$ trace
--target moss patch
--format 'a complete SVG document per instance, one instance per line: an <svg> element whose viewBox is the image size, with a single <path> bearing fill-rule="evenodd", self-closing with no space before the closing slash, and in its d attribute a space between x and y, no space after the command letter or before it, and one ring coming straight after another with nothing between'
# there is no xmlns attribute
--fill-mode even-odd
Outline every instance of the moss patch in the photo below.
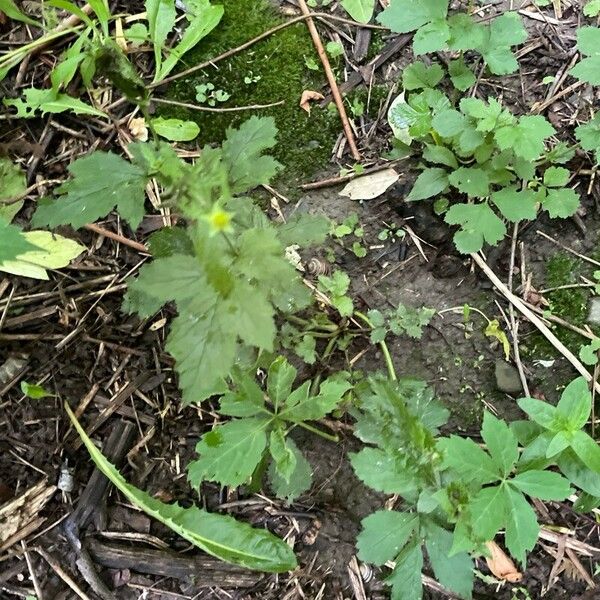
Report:
<svg viewBox="0 0 600 600"><path fill-rule="evenodd" d="M196 85L210 83L231 96L226 102L217 102L218 107L232 107L285 101L284 105L261 110L224 113L197 112L163 105L158 108L160 115L195 120L200 127L199 144L222 142L228 126L238 126L253 114L274 117L279 131L277 148L271 153L286 167L285 181L291 184L327 167L335 141L342 129L337 112L314 105L310 116L298 106L303 90L321 90L325 81L324 74L305 24L302 22L284 29L246 50L203 71L177 81L168 88L167 97L174 100L196 103ZM185 57L183 68L203 62L241 44L284 21L267 0L220 0L226 9L223 20L213 32ZM318 70L310 70L306 64L318 66Z"/></svg>

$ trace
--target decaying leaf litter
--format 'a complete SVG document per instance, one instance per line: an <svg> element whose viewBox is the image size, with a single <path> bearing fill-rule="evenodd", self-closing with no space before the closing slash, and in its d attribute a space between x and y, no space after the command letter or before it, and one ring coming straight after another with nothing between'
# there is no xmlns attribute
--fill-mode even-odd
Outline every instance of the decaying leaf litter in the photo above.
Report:
<svg viewBox="0 0 600 600"><path fill-rule="evenodd" d="M85 537L81 529L70 547L66 526L71 503L82 511L84 490L92 470L61 403L67 400L88 434L104 443L113 462L120 460L128 481L165 503L176 501L187 507L198 500L186 479L186 465L196 458L193 445L217 423L225 424L216 402L183 409L165 337L175 313L171 306L145 320L125 315L120 310L127 279L149 261L146 244L150 234L182 218L160 199L165 187L154 182L145 189L150 203L141 214L132 205L117 208L129 223L142 219L135 232L113 215L75 235L69 227L57 230L88 250L67 269L50 272L51 282L6 276L2 283L2 427L5 429L2 468L3 500L19 499L29 487L45 507L20 529L23 535L2 540L4 569L0 579L6 597L102 597L108 590L114 597L389 597L381 582L389 570L355 558L359 520L384 507L401 510L397 497L377 494L358 483L346 455L362 448L351 435L356 415L334 413L315 425L341 438L337 444L300 429L291 433L314 472L312 487L291 504L276 499L267 482L261 489L203 484L202 505L266 528L294 547L300 567L287 576L262 576L189 551L181 537L135 510L113 489L106 501L108 510L86 508L97 535ZM402 86L404 68L413 61L410 36L318 19L319 38L342 45L345 52L342 64L334 65L336 80L356 83L364 91L364 114L345 103L361 160L353 161L344 136L333 146L332 162L317 165L307 192L286 183L285 174L267 189L264 206L274 221L302 213L325 214L336 221L332 242L303 256L306 281L314 288L321 275L321 289L315 293L333 315L365 314L374 327L352 337L336 353L314 356L315 349L305 335L302 345L289 347L305 361L299 380L357 368L366 372L383 369L383 357L366 340L387 338L398 375L418 376L432 385L452 414L447 434L457 433L480 441L478 429L484 407L508 421L524 418L513 398L522 396L518 370L504 362L505 340L513 346L517 323L520 366L532 395L554 402L574 372L562 353L550 346L465 256L456 252L448 226L426 203L404 203L418 172L417 160L388 154L391 135L386 122L387 109ZM564 4L543 7L494 5L475 14L487 20L510 9L520 10L529 35L515 50L521 67L516 75L491 77L480 62L471 98L499 97L515 115L543 114L567 140L576 124L587 121L598 91L570 78L568 70L577 62L575 27L582 25L581 6ZM582 208L568 221L552 221L544 216L510 229L499 247L486 249L486 264L541 316L571 322L572 306L551 317L544 313L546 299L553 313L565 305L564 290L544 291L577 284L576 292L594 288L597 189L592 161L580 154L571 184L581 191ZM599 543L594 513L576 514L570 502L538 501L534 505L543 528L525 569L477 560L476 597L592 597ZM10 118L3 126L2 150L28 172L28 201L16 222L24 226L36 207L32 201L67 179L66 167L92 148L120 152L134 133L127 125L131 110L108 85L94 101L97 108L116 104L113 123L63 113L25 122ZM52 49L31 56L2 83L6 97L10 89L46 86ZM360 189L360 177L393 169L401 176L381 195L363 202L338 195L349 179ZM554 332L578 361L579 346L595 339L584 319ZM135 426L127 449L106 445L111 429L129 422ZM9 20L4 25L8 42L28 42L31 32ZM425 577L425 596L457 597L428 574ZM206 142L221 143L222 139L199 139L179 151L192 160ZM416 316L398 306L435 308L435 317ZM299 120L314 118L314 112L327 110L314 102L311 117L300 112L301 93L294 100ZM144 549L144 565L136 567L126 549ZM448 66L446 54L426 55L424 61ZM565 281L549 267L561 261L568 265ZM300 13L287 1L280 8L287 20ZM311 8L347 18L339 6ZM157 125L181 138L181 126ZM77 550L77 536L87 542L88 555ZM37 384L51 395L41 399L32 386ZM140 68L153 72L141 51ZM356 316L350 332L366 325ZM343 3L352 14L362 3ZM342 269L351 276L347 281L335 272ZM321 93L330 95L323 75ZM307 71L315 65L302 56ZM593 152L593 136L584 141ZM9 512L12 523L20 511Z"/></svg>

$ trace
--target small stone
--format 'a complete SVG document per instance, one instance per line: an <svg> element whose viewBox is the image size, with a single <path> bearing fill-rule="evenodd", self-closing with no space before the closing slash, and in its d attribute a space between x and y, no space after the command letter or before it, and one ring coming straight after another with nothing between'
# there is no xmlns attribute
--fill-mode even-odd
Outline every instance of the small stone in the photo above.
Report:
<svg viewBox="0 0 600 600"><path fill-rule="evenodd" d="M591 298L589 305L589 314L587 320L589 324L596 325L600 325L600 296L595 296Z"/></svg>
<svg viewBox="0 0 600 600"><path fill-rule="evenodd" d="M517 394L522 392L522 386L518 371L514 366L502 359L497 359L495 366L495 375L497 388L501 391L508 394Z"/></svg>

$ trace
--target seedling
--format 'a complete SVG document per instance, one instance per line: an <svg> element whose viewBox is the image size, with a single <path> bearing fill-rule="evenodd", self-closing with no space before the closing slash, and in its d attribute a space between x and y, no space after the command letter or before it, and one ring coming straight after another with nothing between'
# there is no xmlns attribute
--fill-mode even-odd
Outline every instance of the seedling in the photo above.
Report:
<svg viewBox="0 0 600 600"><path fill-rule="evenodd" d="M221 89L215 89L214 84L210 83L200 84L195 87L196 95L196 101L201 104L207 104L212 107L216 106L216 104L226 102L231 97L229 93Z"/></svg>

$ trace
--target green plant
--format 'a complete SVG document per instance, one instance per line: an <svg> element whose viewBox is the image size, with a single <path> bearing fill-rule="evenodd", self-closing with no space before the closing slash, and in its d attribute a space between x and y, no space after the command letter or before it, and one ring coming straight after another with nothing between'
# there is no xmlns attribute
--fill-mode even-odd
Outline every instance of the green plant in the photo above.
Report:
<svg viewBox="0 0 600 600"><path fill-rule="evenodd" d="M422 338L423 328L429 324L436 311L429 308L415 308L399 304L397 308L395 309L382 312L378 310L369 310L367 316L373 328L370 335L371 342L375 344L384 340L388 333L399 335L405 334L415 339Z"/></svg>
<svg viewBox="0 0 600 600"><path fill-rule="evenodd" d="M231 373L232 388L221 397L219 412L234 419L216 427L202 436L196 448L199 457L188 465L189 481L197 488L205 480L218 482L223 485L238 486L250 481L259 485L270 455L271 465L269 469L270 481L277 495L291 501L311 486L311 468L294 443L288 436L293 428L299 426L321 435L328 436L306 422L320 419L335 409L351 386L344 373L338 373L320 384L318 394L312 395L310 379L292 390L298 372L282 357L278 357L269 367L265 393L255 381L254 377L237 369Z"/></svg>
<svg viewBox="0 0 600 600"><path fill-rule="evenodd" d="M556 409L545 403L543 409L531 399L520 400L519 405L538 421L549 422L546 418L552 411L569 416L567 420L552 421L552 435L569 431L585 468L578 470L571 462L566 469L559 465L566 459L549 460L547 456L555 457L558 449L544 432L536 439L537 424L527 421L508 425L486 411L481 432L486 451L471 439L457 436L440 437L438 431L449 415L437 402L425 384L412 380L388 381L377 375L356 388L359 400L355 435L370 446L350 456L357 476L375 490L400 496L403 500L403 511L379 511L363 520L363 529L357 541L360 559L380 565L394 560L395 566L387 581L392 587L392 598L420 598L424 547L435 575L443 585L464 598L471 598L473 566L468 554L487 554L486 545L503 529L505 544L513 556L523 564L538 538L539 528L536 516L526 497L560 501L571 493L570 482L590 494L596 490L600 465L597 461L600 448L580 429L589 416L591 397L584 380L580 378L569 385ZM568 479L548 468L557 463ZM526 447L520 453L519 440Z"/></svg>
<svg viewBox="0 0 600 600"><path fill-rule="evenodd" d="M579 198L575 191L567 186L571 175L567 169L553 165L564 163L572 157L573 151L562 144L555 144L549 151L546 145L556 132L547 120L539 115L515 116L492 97L488 103L475 98L463 98L456 108L441 91L427 87L411 95L406 101L402 95L391 105L389 120L395 135L405 143L417 140L423 144L423 159L427 164L416 180L407 200L416 201L451 193L455 201L446 212L445 221L460 228L453 238L457 247L462 253L477 252L486 242L494 246L505 236L506 227L501 217L510 222L535 219L539 207L553 217L565 218L575 213L579 205ZM439 77L439 73L420 69L418 78L414 72L408 77L412 88L422 88Z"/></svg>
<svg viewBox="0 0 600 600"><path fill-rule="evenodd" d="M375 6L375 0L342 0L341 3L342 6L354 20L364 23L368 23L370 20L373 14Z"/></svg>
<svg viewBox="0 0 600 600"><path fill-rule="evenodd" d="M270 572L284 572L294 568L297 563L292 549L284 542L267 531L251 527L228 516L210 513L196 507L184 508L177 504L166 504L127 482L119 472L103 455L86 434L69 406L65 403L65 409L72 423L83 442L96 466L130 502L150 516L156 519L205 552L222 560L252 569Z"/></svg>
<svg viewBox="0 0 600 600"><path fill-rule="evenodd" d="M195 87L196 93L196 101L201 104L207 104L213 107L219 102L225 102L230 98L230 94L220 89L215 89L214 84L210 83L200 84Z"/></svg>
<svg viewBox="0 0 600 600"><path fill-rule="evenodd" d="M525 41L527 34L518 15L513 12L507 12L492 20L490 24L477 23L470 14L458 13L448 16L449 0L432 1L428 0L391 0L389 5L376 19L396 33L408 33L414 31L413 50L416 55L448 50L462 52L469 50L475 50L481 54L491 72L498 75L512 73L519 67L511 48Z"/></svg>
<svg viewBox="0 0 600 600"><path fill-rule="evenodd" d="M584 57L570 71L573 76L583 81L596 85L600 85L600 28L594 27L580 27L577 32L577 48Z"/></svg>

